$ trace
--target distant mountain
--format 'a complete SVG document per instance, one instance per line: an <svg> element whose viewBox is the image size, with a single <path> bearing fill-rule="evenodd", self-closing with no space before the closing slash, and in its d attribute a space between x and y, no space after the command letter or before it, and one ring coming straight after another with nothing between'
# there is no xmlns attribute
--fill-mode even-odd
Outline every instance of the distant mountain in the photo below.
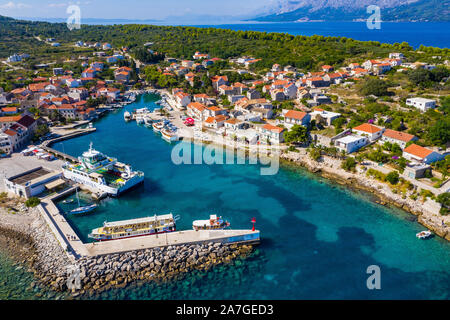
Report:
<svg viewBox="0 0 450 320"><path fill-rule="evenodd" d="M381 9L381 21L450 21L450 0L278 0L269 8L265 7L262 14L258 14L253 18L248 20L257 21L284 22L320 20L331 21L350 21L367 19L370 15L366 10L369 5L378 5Z"/></svg>

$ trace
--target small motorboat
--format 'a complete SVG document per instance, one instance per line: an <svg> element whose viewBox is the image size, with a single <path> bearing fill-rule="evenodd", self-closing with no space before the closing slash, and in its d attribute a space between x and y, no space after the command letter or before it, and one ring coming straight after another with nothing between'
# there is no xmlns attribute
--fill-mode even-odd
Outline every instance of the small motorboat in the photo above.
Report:
<svg viewBox="0 0 450 320"><path fill-rule="evenodd" d="M74 199L65 199L67 200L63 200L62 203L66 204L74 202Z"/></svg>
<svg viewBox="0 0 450 320"><path fill-rule="evenodd" d="M163 139L169 142L174 142L179 140L179 138L175 131L171 130L167 128L165 128L161 130L161 134Z"/></svg>
<svg viewBox="0 0 450 320"><path fill-rule="evenodd" d="M156 132L160 132L164 127L164 123L162 122L154 122L152 125L153 130Z"/></svg>
<svg viewBox="0 0 450 320"><path fill-rule="evenodd" d="M422 231L416 234L416 237L419 239L427 239L431 237L432 236L432 232L428 230L424 231Z"/></svg>
<svg viewBox="0 0 450 320"><path fill-rule="evenodd" d="M208 220L197 220L193 221L193 228L195 231L202 230L219 230L224 229L230 226L230 223L227 221L222 219L222 217L217 217L217 215L210 215L210 219Z"/></svg>

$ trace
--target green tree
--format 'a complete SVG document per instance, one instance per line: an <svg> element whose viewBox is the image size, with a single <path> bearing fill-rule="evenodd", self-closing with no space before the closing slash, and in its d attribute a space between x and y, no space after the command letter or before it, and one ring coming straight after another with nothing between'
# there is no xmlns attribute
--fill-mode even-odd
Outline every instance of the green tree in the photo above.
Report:
<svg viewBox="0 0 450 320"><path fill-rule="evenodd" d="M389 88L389 84L385 81L380 79L373 78L369 78L364 82L359 91L360 94L364 96L372 95L379 96L383 96L388 95L388 93L387 89Z"/></svg>
<svg viewBox="0 0 450 320"><path fill-rule="evenodd" d="M285 142L290 143L303 143L308 141L308 135L306 127L299 125L294 125L289 132L285 132L284 137Z"/></svg>
<svg viewBox="0 0 450 320"><path fill-rule="evenodd" d="M321 152L320 149L316 148L310 148L309 150L309 154L311 158L315 161L318 161L319 160L321 156Z"/></svg>
<svg viewBox="0 0 450 320"><path fill-rule="evenodd" d="M393 185L396 185L399 181L399 173L396 171L392 171L386 175L386 181L387 181Z"/></svg>
<svg viewBox="0 0 450 320"><path fill-rule="evenodd" d="M28 199L27 199L25 203L26 206L29 207L35 207L40 204L40 199L36 197L32 197Z"/></svg>
<svg viewBox="0 0 450 320"><path fill-rule="evenodd" d="M356 162L355 158L351 157L348 157L347 159L342 162L341 166L344 170L354 172L356 167Z"/></svg>
<svg viewBox="0 0 450 320"><path fill-rule="evenodd" d="M437 196L436 201L441 204L440 214L446 215L450 213L450 193L448 192L444 192L446 193L441 193L441 194Z"/></svg>
<svg viewBox="0 0 450 320"><path fill-rule="evenodd" d="M443 146L449 142L450 140L450 118L446 117L448 118L441 119L437 121L434 125L429 128L428 132L427 139L431 144L436 145Z"/></svg>

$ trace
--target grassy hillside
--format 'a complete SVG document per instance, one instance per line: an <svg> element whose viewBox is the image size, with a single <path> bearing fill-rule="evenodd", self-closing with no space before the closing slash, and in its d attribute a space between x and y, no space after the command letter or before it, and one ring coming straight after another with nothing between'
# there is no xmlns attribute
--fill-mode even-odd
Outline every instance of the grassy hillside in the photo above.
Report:
<svg viewBox="0 0 450 320"><path fill-rule="evenodd" d="M339 65L346 63L349 58L353 61L386 56L389 52L400 51L414 58L419 53L406 43L398 44L383 44L373 41L364 42L342 37L306 36L293 36L288 34L247 31L238 31L210 28L180 27L144 25L125 25L103 26L83 25L80 30L71 31L62 23L30 22L0 17L0 57L6 57L14 53L30 53L34 58L41 57L51 58L61 56L77 56L82 52L88 52L94 49L77 48L72 45L77 41L81 40L87 42L110 42L116 49L127 45L132 52L147 42L154 42L152 49L177 58L191 58L195 51L208 52L211 56L225 58L248 55L263 59L254 68L268 68L274 63L284 65L292 65L300 69L307 70L315 69L324 64ZM42 41L37 41L36 37L43 39L51 37L63 45L58 48L54 48ZM434 48L429 53L447 56L450 50Z"/></svg>

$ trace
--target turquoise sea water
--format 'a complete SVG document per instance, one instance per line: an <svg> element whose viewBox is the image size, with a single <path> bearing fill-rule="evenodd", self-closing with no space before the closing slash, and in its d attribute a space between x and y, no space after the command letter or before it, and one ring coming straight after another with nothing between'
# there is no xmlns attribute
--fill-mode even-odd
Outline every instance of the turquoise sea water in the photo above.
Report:
<svg viewBox="0 0 450 320"><path fill-rule="evenodd" d="M65 142L64 151L76 157L87 149L91 140L97 149L145 172L145 184L116 199L106 199L100 202L99 208L88 216L70 218L71 223L86 242L89 231L107 221L127 219L171 212L180 215L179 229L191 228L192 220L205 218L212 213L221 215L230 221L233 228L251 228L250 218L255 217L262 236L262 242L256 255L237 266L218 267L209 272L189 274L182 280L161 284L149 284L110 291L96 298L109 299L119 298L127 299L313 299L448 299L450 291L450 243L437 237L427 241L416 240L415 233L425 229L414 221L414 217L400 210L385 208L370 201L369 195L351 191L300 169L284 167L275 176L261 176L258 165L174 165L171 160L171 146L148 128L123 121L123 110L107 116L96 123L97 132ZM367 268L370 264L381 267L381 290L368 290L366 286ZM125 109L153 106L158 97L147 95ZM64 211L70 209L71 205L59 204ZM58 143L55 148L61 150L64 146Z"/></svg>

